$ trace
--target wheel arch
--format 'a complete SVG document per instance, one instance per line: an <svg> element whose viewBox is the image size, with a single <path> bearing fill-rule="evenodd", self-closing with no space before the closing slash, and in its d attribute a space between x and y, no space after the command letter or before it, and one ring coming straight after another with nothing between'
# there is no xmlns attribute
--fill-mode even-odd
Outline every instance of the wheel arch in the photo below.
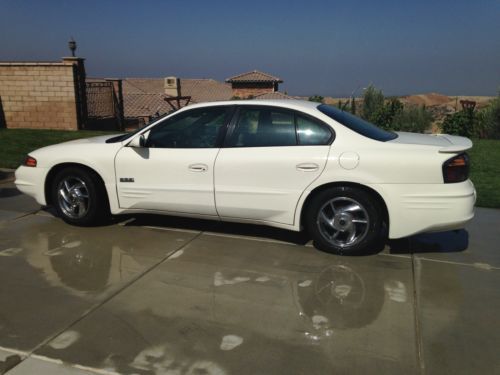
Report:
<svg viewBox="0 0 500 375"><path fill-rule="evenodd" d="M83 169L89 172L95 176L102 185L106 194L106 198L109 205L109 198L107 190L103 179L101 175L94 169L86 165L80 163L72 162L67 162L54 165L49 171L46 177L44 187L44 193L47 206L52 204L52 195L50 191L52 185L57 173L63 169L72 167L77 168Z"/></svg>
<svg viewBox="0 0 500 375"><path fill-rule="evenodd" d="M327 183L316 187L309 193L304 202L301 209L299 219L300 217L299 228L303 228L304 218L310 204L315 196L323 191L336 187L351 187L359 189L364 191L369 194L375 199L379 202L383 210L383 217L388 232L390 224L390 218L387 205L381 194L374 189L368 186L359 183L344 181L336 181L338 182Z"/></svg>

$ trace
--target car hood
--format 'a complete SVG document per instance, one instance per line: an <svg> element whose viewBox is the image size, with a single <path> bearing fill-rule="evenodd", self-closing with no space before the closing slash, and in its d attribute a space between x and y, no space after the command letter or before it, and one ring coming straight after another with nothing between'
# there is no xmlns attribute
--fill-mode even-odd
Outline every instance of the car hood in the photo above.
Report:
<svg viewBox="0 0 500 375"><path fill-rule="evenodd" d="M391 143L410 144L416 145L435 146L439 149L439 152L447 153L448 152L452 153L464 151L472 147L472 143L468 138L444 134L424 134L404 132L396 132L398 137L390 141Z"/></svg>
<svg viewBox="0 0 500 375"><path fill-rule="evenodd" d="M107 140L121 134L118 134L120 133L114 134L99 136L89 138L85 138L73 140L65 142L62 143L64 144L75 144L94 143L92 144L99 143L106 143L106 139Z"/></svg>

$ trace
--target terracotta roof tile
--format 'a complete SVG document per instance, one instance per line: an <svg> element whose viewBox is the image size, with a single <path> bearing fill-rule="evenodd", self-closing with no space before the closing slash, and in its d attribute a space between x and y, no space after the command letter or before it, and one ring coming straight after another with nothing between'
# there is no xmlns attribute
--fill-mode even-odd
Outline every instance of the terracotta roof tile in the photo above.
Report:
<svg viewBox="0 0 500 375"><path fill-rule="evenodd" d="M150 116L155 117L166 113L172 110L168 103L163 99L167 96L163 94L131 93L123 94L124 105L124 116L127 118L148 117Z"/></svg>
<svg viewBox="0 0 500 375"><path fill-rule="evenodd" d="M140 94L138 93L147 94L157 94L164 93L164 78L127 78L122 80L122 90L124 95L129 93L134 94Z"/></svg>
<svg viewBox="0 0 500 375"><path fill-rule="evenodd" d="M226 79L226 82L230 83L235 82L276 82L281 83L283 82L280 78L272 76L272 75L255 70L253 71L237 75Z"/></svg>
<svg viewBox="0 0 500 375"><path fill-rule="evenodd" d="M228 100L232 98L233 94L231 86L225 83L219 82L212 79L181 79L180 82L182 96L191 96L191 102L199 103L204 102Z"/></svg>

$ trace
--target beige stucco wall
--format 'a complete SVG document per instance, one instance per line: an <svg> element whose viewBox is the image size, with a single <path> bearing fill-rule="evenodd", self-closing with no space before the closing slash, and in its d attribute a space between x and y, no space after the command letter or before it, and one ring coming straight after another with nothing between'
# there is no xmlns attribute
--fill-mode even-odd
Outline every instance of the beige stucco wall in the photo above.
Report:
<svg viewBox="0 0 500 375"><path fill-rule="evenodd" d="M51 63L32 62L20 63L11 62L11 63L0 62L0 105L7 128L34 128L53 129L78 130L77 110L75 94L75 80L73 66L74 61L64 61Z"/></svg>

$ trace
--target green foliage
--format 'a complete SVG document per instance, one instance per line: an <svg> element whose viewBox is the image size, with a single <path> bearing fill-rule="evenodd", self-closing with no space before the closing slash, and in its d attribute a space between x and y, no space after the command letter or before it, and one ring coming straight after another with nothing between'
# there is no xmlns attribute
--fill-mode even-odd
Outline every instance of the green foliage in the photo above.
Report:
<svg viewBox="0 0 500 375"><path fill-rule="evenodd" d="M399 100L395 99L391 99L387 102L383 102L378 108L377 107L371 116L370 121L382 128L387 130L402 130L399 128L395 129L394 124L394 119L397 114L403 111L403 104Z"/></svg>
<svg viewBox="0 0 500 375"><path fill-rule="evenodd" d="M471 111L460 111L453 114L447 115L444 120L441 127L443 133L468 137L472 135L475 121L476 122L475 114Z"/></svg>
<svg viewBox="0 0 500 375"><path fill-rule="evenodd" d="M477 113L477 123L474 129L474 134L481 138L489 138L500 139L500 92L499 95L491 102L489 106L482 110Z"/></svg>
<svg viewBox="0 0 500 375"><path fill-rule="evenodd" d="M351 99L351 107L350 109L351 113L355 115L356 113L356 102L354 96Z"/></svg>
<svg viewBox="0 0 500 375"><path fill-rule="evenodd" d="M500 208L500 178L500 173L498 173L498 167L500 164L500 140L486 139L473 139L473 148L468 152L471 162L470 177L474 184L477 191L477 200L476 205L482 207Z"/></svg>
<svg viewBox="0 0 500 375"><path fill-rule="evenodd" d="M381 90L376 89L372 84L365 91L363 97L363 105L362 110L363 114L363 118L367 120L376 124L374 120L376 116L381 116L376 112L380 112L382 107L384 106L384 96Z"/></svg>
<svg viewBox="0 0 500 375"><path fill-rule="evenodd" d="M500 94L485 108L479 111L467 110L463 110L446 116L441 126L443 133L478 138L487 138L500 139Z"/></svg>
<svg viewBox="0 0 500 375"><path fill-rule="evenodd" d="M395 114L392 120L392 130L413 132L422 133L429 129L433 120L432 114L423 106L409 106L409 107L398 110Z"/></svg>
<svg viewBox="0 0 500 375"><path fill-rule="evenodd" d="M319 95L313 95L308 98L309 101L323 103L324 97Z"/></svg>
<svg viewBox="0 0 500 375"><path fill-rule="evenodd" d="M374 86L369 86L365 91L363 98L362 117L368 121L384 129L389 130L416 132L425 132L430 126L433 120L432 114L424 107L411 106L405 107L401 101L394 97L386 99L381 91L376 89Z"/></svg>

